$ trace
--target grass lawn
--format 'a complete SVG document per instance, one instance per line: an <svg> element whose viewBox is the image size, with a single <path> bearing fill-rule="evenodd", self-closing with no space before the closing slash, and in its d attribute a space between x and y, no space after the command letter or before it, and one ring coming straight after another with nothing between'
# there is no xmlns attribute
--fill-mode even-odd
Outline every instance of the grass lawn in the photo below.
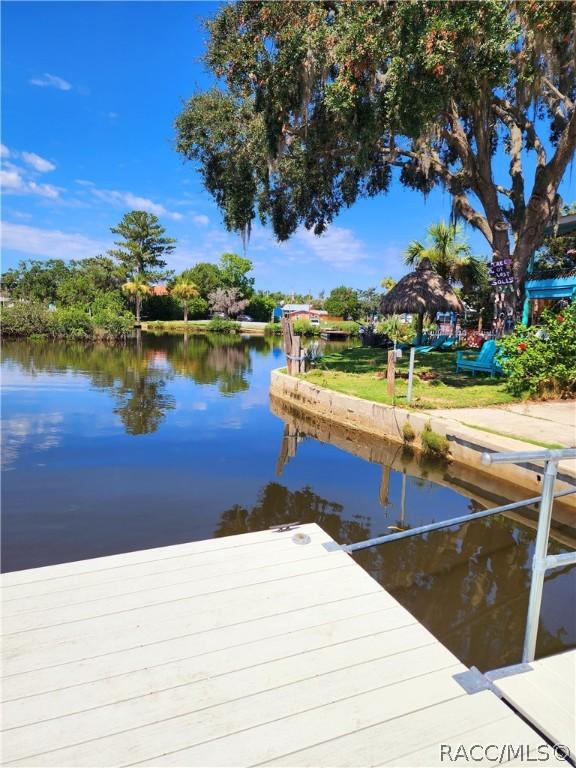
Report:
<svg viewBox="0 0 576 768"><path fill-rule="evenodd" d="M505 390L502 378L491 378L486 374L456 373L456 352L431 352L427 354L416 354L413 393L411 407L423 409L461 407L477 407L509 403L518 400ZM409 352L404 351L402 359L397 362L396 392L394 400L387 393L386 369L387 365L387 350L358 347L325 354L317 367L301 377L322 387L373 401L404 406L408 381L397 376L408 371ZM425 373L439 376L428 381L421 380L417 375Z"/></svg>

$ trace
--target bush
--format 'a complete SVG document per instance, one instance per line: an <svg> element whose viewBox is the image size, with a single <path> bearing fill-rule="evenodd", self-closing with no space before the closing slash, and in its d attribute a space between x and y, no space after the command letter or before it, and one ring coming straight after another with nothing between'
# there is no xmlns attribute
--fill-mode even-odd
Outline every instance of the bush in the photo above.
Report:
<svg viewBox="0 0 576 768"><path fill-rule="evenodd" d="M279 336L282 335L282 328L281 323L270 322L266 324L264 331L266 335L275 335Z"/></svg>
<svg viewBox="0 0 576 768"><path fill-rule="evenodd" d="M2 307L0 313L1 331L4 336L26 336L51 333L51 314L44 305L37 302L29 301L17 301L11 306L6 306Z"/></svg>
<svg viewBox="0 0 576 768"><path fill-rule="evenodd" d="M425 454L436 456L446 456L448 453L449 445L446 437L432 430L431 425L430 424L426 424L421 434L422 449Z"/></svg>
<svg viewBox="0 0 576 768"><path fill-rule="evenodd" d="M212 318L208 323L206 327L209 332L228 334L232 334L239 333L241 329L241 323L232 320L221 318Z"/></svg>
<svg viewBox="0 0 576 768"><path fill-rule="evenodd" d="M51 315L51 333L55 336L61 336L79 339L86 339L92 337L94 330L94 326L92 320L84 308L77 307L56 309Z"/></svg>
<svg viewBox="0 0 576 768"><path fill-rule="evenodd" d="M302 336L320 336L320 326L311 324L308 320L295 320L293 323L293 331L295 335Z"/></svg>
<svg viewBox="0 0 576 768"><path fill-rule="evenodd" d="M412 442L415 438L416 434L414 429L408 421L403 424L402 430L403 438L404 442L408 443Z"/></svg>
<svg viewBox="0 0 576 768"><path fill-rule="evenodd" d="M518 396L526 393L533 397L557 396L570 397L576 393L576 303L574 300L570 305L556 313L543 313L540 325L529 327L519 326L514 333L499 341L499 347L501 351L500 362L506 376L506 388L514 395Z"/></svg>

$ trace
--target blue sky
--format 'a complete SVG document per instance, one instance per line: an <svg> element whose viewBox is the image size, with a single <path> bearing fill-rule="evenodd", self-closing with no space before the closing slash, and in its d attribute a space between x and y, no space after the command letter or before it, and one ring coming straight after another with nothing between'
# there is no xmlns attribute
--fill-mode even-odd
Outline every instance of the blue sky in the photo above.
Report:
<svg viewBox="0 0 576 768"><path fill-rule="evenodd" d="M223 228L220 213L202 186L199 175L190 164L184 164L174 150L173 122L183 100L212 82L201 61L206 35L200 20L216 12L217 3L159 2L2 2L2 109L3 199L2 222L3 270L26 258L81 258L105 252L112 244L110 229L129 209L140 208L156 213L178 245L168 265L179 271L200 260L214 261L226 250L242 251L240 239ZM341 215L321 238L299 230L287 244L278 245L268 230L256 226L246 255L253 260L258 288L316 292L344 283L359 288L377 285L384 275L398 277L406 271L400 254L410 239L422 237L428 224L450 214L450 196L437 190L425 198L396 184L386 196L359 202ZM470 241L478 254L488 254L488 246L478 233L469 232ZM567 180L562 191L569 200Z"/></svg>

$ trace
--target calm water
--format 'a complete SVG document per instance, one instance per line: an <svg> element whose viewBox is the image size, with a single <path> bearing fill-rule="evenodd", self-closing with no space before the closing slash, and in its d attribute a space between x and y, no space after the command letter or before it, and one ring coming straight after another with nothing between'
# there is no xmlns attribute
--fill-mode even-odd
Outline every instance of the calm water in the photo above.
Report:
<svg viewBox="0 0 576 768"><path fill-rule="evenodd" d="M339 542L349 542L389 532L391 527L415 526L488 506L520 492L486 482L454 467L425 463L394 445L370 439L303 417L268 398L269 371L283 364L282 352L274 339L143 335L141 343L115 347L37 342L6 342L2 353L3 407L2 565L7 571L262 529L285 520L316 521ZM534 535L534 511L526 510L512 517L499 517L359 552L358 561L369 571L466 664L488 669L520 660ZM555 571L547 578L539 639L540 656L576 645L576 568ZM572 529L555 525L551 553L572 549L576 538Z"/></svg>

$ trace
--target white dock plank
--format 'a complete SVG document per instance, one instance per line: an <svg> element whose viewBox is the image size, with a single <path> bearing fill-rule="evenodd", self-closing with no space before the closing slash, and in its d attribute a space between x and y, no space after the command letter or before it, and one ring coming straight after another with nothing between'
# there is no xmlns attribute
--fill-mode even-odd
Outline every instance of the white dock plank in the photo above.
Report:
<svg viewBox="0 0 576 768"><path fill-rule="evenodd" d="M4 764L35 766L126 766L130 765L241 766L270 762L280 765L379 765L395 759L419 766L433 759L440 738L500 738L506 728L535 745L540 738L490 692L469 696L452 677L465 667L345 553L326 550L323 544L332 540L315 524L300 527L312 540L303 547L292 542L293 532L269 531L61 565L6 575L2 580L5 603L3 684L4 712L2 743ZM563 690L568 690L556 665L549 663L549 673Z"/></svg>
<svg viewBox="0 0 576 768"><path fill-rule="evenodd" d="M377 658L385 653L404 649L408 643L432 644L435 640L402 608L392 607L374 613L342 620L238 646L232 650L214 651L121 674L114 677L112 686L110 674L93 682L65 687L58 683L57 691L28 696L12 701L4 707L3 724L6 729L112 704L167 689L246 669L253 670L271 661L284 660L293 675L300 669L305 669L304 678L309 674L317 674L327 659L331 664L342 655L367 659ZM331 647L335 650L331 655L326 651Z"/></svg>
<svg viewBox="0 0 576 768"><path fill-rule="evenodd" d="M576 755L576 650L570 650L550 658L535 661L517 668L512 668L491 672L488 676L508 701L531 721L537 723L541 731L555 743L565 744L570 750L572 755Z"/></svg>
<svg viewBox="0 0 576 768"><path fill-rule="evenodd" d="M368 594L331 601L248 621L234 626L233 632L228 625L196 634L183 635L163 640L153 641L129 648L26 672L5 677L2 681L2 693L5 700L12 700L110 678L212 652L220 652L223 656L234 655L245 646L252 645L257 659L281 637L297 636L301 632L320 632L322 636L338 636L340 622L356 623L358 617L390 609L394 604L383 606L380 592L375 590Z"/></svg>
<svg viewBox="0 0 576 768"><path fill-rule="evenodd" d="M159 563L164 560L190 555L213 553L217 551L242 551L243 547L251 544L263 545L280 540L290 540L295 531L282 531L270 530L180 544L166 547L143 550L38 568L12 572L3 574L2 579L4 587L41 582L87 573L101 573L114 568L118 577L122 577L123 572L116 569L143 564ZM315 542L332 540L316 523L299 526L298 531L314 537Z"/></svg>

